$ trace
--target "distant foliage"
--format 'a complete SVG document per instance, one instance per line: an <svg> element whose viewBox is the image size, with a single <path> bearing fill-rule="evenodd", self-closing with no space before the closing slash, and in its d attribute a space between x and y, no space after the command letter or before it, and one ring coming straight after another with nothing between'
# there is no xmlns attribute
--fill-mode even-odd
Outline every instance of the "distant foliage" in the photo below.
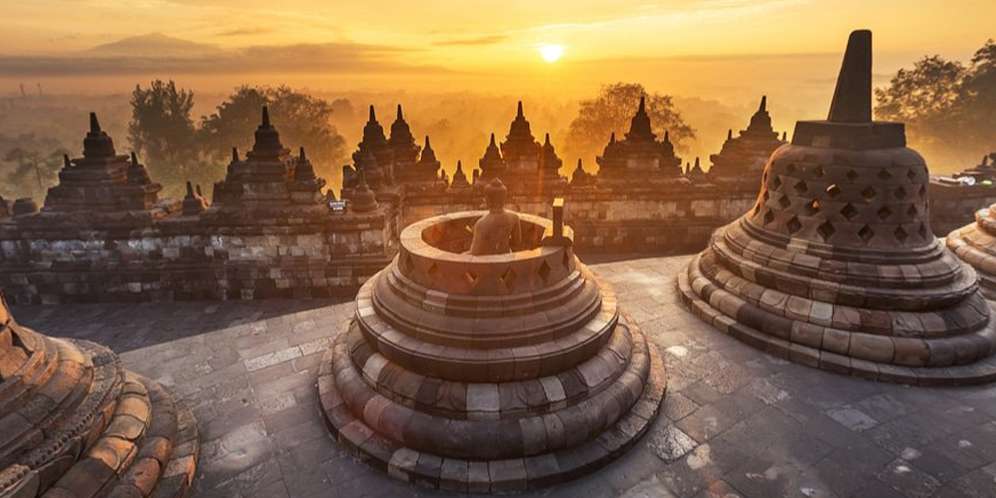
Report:
<svg viewBox="0 0 996 498"><path fill-rule="evenodd" d="M70 153L53 139L47 138L39 139L32 135L20 135L16 140L0 137L0 144L10 142L18 143L4 149L0 158L0 164L3 164L3 187L0 195L9 200L19 197L31 197L40 202L45 198L48 188L57 184L58 174L64 163L63 155Z"/></svg>
<svg viewBox="0 0 996 498"><path fill-rule="evenodd" d="M244 155L253 142L253 134L260 121L260 111L263 104L268 105L272 123L279 130L283 144L296 151L299 146L304 146L319 175L328 178L334 174L334 170L346 161L346 142L331 123L334 112L333 103L282 86L274 88L242 86L217 107L212 115L203 117L198 135L205 154L217 161L225 161L231 156L231 148L236 145Z"/></svg>
<svg viewBox="0 0 996 498"><path fill-rule="evenodd" d="M155 80L146 88L137 85L131 97L132 119L129 125L129 136L132 146L149 168L153 179L163 184L168 196L176 197L184 195L184 183L189 180L207 187L223 177L233 147L238 147L242 158L253 143L255 130L260 123L262 106L268 104L272 123L279 129L283 144L295 151L303 144L319 175L330 178L346 158L346 143L331 123L334 107L347 108L349 101L333 103L282 86L277 88L242 86L222 102L211 115L202 117L198 127L190 115L194 102L193 92L177 87L173 81Z"/></svg>
<svg viewBox="0 0 996 498"><path fill-rule="evenodd" d="M195 144L194 125L190 115L194 102L194 95L192 91L177 88L174 81L154 80L146 89L137 84L131 96L132 117L128 129L129 139L135 152L141 155L154 164L186 163L196 156Z"/></svg>
<svg viewBox="0 0 996 498"><path fill-rule="evenodd" d="M924 57L915 63L912 69L900 69L885 88L875 89L877 119L905 122L911 141L922 147L934 150L955 161L966 161L996 149L996 54L996 44L991 38L974 55L969 66L957 61L949 61L937 55Z"/></svg>
<svg viewBox="0 0 996 498"><path fill-rule="evenodd" d="M671 96L657 93L648 93L640 83L619 83L603 86L598 96L593 99L581 101L577 117L569 125L566 146L568 152L583 157L590 157L599 154L614 131L620 140L629 129L630 121L637 109L640 97L646 95L646 110L650 117L654 132L661 138L667 130L676 150L686 150L688 143L695 138L695 130L685 122L680 112L675 106Z"/></svg>

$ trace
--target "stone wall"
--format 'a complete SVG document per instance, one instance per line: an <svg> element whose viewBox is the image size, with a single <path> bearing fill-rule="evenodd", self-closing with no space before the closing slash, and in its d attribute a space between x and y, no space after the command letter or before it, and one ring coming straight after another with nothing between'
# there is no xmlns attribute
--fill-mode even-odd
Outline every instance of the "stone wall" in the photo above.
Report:
<svg viewBox="0 0 996 498"><path fill-rule="evenodd" d="M393 237L383 216L331 215L325 225L264 227L254 226L216 226L194 217L174 217L141 226L82 229L23 218L0 223L0 284L12 300L19 303L212 299L257 299L275 297L306 297L351 296L364 281L389 262L393 249Z"/></svg>
<svg viewBox="0 0 996 498"><path fill-rule="evenodd" d="M566 205L565 221L575 229L575 248L581 254L616 253L679 253L699 250L705 246L709 236L714 229L733 220L751 208L756 198L756 189L730 189L707 184L692 186L682 185L660 190L647 190L623 194L610 189L598 188L571 189L564 194ZM444 194L419 194L406 196L402 207L400 223L402 227L426 218L447 212L480 209L484 206L483 197L469 193L451 197ZM550 218L552 197L513 195L508 198L509 209Z"/></svg>
<svg viewBox="0 0 996 498"><path fill-rule="evenodd" d="M930 200L929 204L931 224L932 229L937 237L944 237L952 231L975 221L975 211L996 203L996 187L980 185L972 186L957 186L932 182L929 187Z"/></svg>

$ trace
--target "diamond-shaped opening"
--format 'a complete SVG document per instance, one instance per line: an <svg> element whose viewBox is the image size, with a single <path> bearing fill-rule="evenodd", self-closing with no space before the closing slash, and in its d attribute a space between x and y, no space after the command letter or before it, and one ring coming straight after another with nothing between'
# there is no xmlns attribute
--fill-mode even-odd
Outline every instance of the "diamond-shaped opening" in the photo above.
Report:
<svg viewBox="0 0 996 498"><path fill-rule="evenodd" d="M806 193L808 191L808 187L805 181L804 181L799 180L793 187L797 193L801 195Z"/></svg>
<svg viewBox="0 0 996 498"><path fill-rule="evenodd" d="M551 273L551 268L548 263L544 260L541 264L538 270L538 273L541 279L546 283L547 283Z"/></svg>
<svg viewBox="0 0 996 498"><path fill-rule="evenodd" d="M776 190L776 191L780 188L781 184L781 180L780 180L779 176L775 175L771 182L771 189Z"/></svg>
<svg viewBox="0 0 996 498"><path fill-rule="evenodd" d="M900 225L896 229L894 232L896 238L900 243L904 242L908 239L909 235L907 231Z"/></svg>
<svg viewBox="0 0 996 498"><path fill-rule="evenodd" d="M860 213L858 211L852 204L848 203L841 209L840 214L844 216L846 219L851 220Z"/></svg>
<svg viewBox="0 0 996 498"><path fill-rule="evenodd" d="M820 178L824 176L825 174L824 167L823 169L822 165L817 165L814 169L813 173L816 177Z"/></svg>
<svg viewBox="0 0 996 498"><path fill-rule="evenodd" d="M916 204L910 204L909 208L907 210L907 215L911 217L914 217L918 215L918 211L915 205Z"/></svg>
<svg viewBox="0 0 996 498"><path fill-rule="evenodd" d="M788 197L788 196L783 194L779 199L778 203L783 209L787 208L791 205L791 201Z"/></svg>
<svg viewBox="0 0 996 498"><path fill-rule="evenodd" d="M471 271L464 272L464 278L469 285L473 286L477 284L479 277L477 274Z"/></svg>
<svg viewBox="0 0 996 498"><path fill-rule="evenodd" d="M820 202L818 199L814 199L808 203L806 207L808 214L812 215L818 213L822 207Z"/></svg>
<svg viewBox="0 0 996 498"><path fill-rule="evenodd" d="M859 175L855 170L851 169L846 174L846 178L850 181L852 182L856 180L859 176Z"/></svg>
<svg viewBox="0 0 996 498"><path fill-rule="evenodd" d="M435 280L438 276L440 272L440 271L436 263L432 263L430 267L427 269L426 273L429 277L430 279Z"/></svg>
<svg viewBox="0 0 996 498"><path fill-rule="evenodd" d="M878 173L877 177L881 180L886 181L892 179L892 175L889 171L885 169L881 169Z"/></svg>
<svg viewBox="0 0 996 498"><path fill-rule="evenodd" d="M878 210L877 213L878 217L883 221L889 218L893 213L891 209L887 206L884 206Z"/></svg>
<svg viewBox="0 0 996 498"><path fill-rule="evenodd" d="M797 216L794 216L788 221L786 226L790 234L794 234L803 228L801 223Z"/></svg>
<svg viewBox="0 0 996 498"><path fill-rule="evenodd" d="M830 221L826 221L817 228L817 233L821 236L824 241L828 241L832 237L836 230Z"/></svg>
<svg viewBox="0 0 996 498"><path fill-rule="evenodd" d="M929 235L928 231L926 227L925 223L921 222L918 229L918 234L920 235L921 239L927 239Z"/></svg>
<svg viewBox="0 0 996 498"><path fill-rule="evenodd" d="M901 199L901 200L906 198L907 194L906 190L902 187L900 187L895 190L894 194L897 199Z"/></svg>
<svg viewBox="0 0 996 498"><path fill-rule="evenodd" d="M907 176L910 181L914 181L917 177L917 175L915 171L911 168L907 170Z"/></svg>
<svg viewBox="0 0 996 498"><path fill-rule="evenodd" d="M499 282L504 286L507 291L513 291L514 289L516 278L516 274L512 268L508 267L499 277Z"/></svg>
<svg viewBox="0 0 996 498"><path fill-rule="evenodd" d="M835 184L831 184L826 188L826 192L829 197L834 198L841 194L842 193L840 188Z"/></svg>
<svg viewBox="0 0 996 498"><path fill-rule="evenodd" d="M769 209L770 210L767 210L763 218L763 221L765 225L769 224L774 221L774 216L773 212Z"/></svg>
<svg viewBox="0 0 996 498"><path fill-rule="evenodd" d="M877 194L874 188L869 186L861 191L861 194L866 201L871 201Z"/></svg>
<svg viewBox="0 0 996 498"><path fill-rule="evenodd" d="M865 225L858 231L858 235L866 244L874 237L874 232L869 225Z"/></svg>

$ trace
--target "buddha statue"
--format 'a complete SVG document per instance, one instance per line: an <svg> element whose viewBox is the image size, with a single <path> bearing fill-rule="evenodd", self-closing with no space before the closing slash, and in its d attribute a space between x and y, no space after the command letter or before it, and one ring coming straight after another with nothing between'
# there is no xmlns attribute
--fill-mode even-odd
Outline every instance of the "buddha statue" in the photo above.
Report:
<svg viewBox="0 0 996 498"><path fill-rule="evenodd" d="M496 177L485 188L486 201L489 212L474 224L470 255L481 255L502 254L511 252L512 248L521 244L522 236L519 217L516 213L505 211L504 206L507 193L507 189L500 179Z"/></svg>

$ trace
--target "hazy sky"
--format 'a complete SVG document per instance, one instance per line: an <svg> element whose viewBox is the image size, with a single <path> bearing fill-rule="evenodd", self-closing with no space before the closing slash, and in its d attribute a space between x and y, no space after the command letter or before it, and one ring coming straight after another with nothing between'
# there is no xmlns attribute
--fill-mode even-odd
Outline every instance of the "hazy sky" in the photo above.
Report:
<svg viewBox="0 0 996 498"><path fill-rule="evenodd" d="M354 1L248 0L72 0L68 1L36 0L10 3L4 7L4 52L11 54L59 53L87 48L142 33L157 32L188 40L229 48L263 45L342 43L382 45L416 50L418 61L456 68L493 68L497 65L539 63L534 47L543 43L564 44L567 59L838 52L842 35L856 27L869 27L878 35L877 48L883 51L922 51L925 46L939 52L958 52L976 48L992 33L996 2L984 0L824 0L676 0L672 1L598 0L515 0L493 1L437 0L429 2L371 0Z"/></svg>
<svg viewBox="0 0 996 498"><path fill-rule="evenodd" d="M8 92L19 82L43 81L48 89L91 92L122 91L152 77L172 77L189 87L222 91L240 83L288 84L326 89L476 91L573 97L590 94L602 83L637 80L653 90L682 95L752 102L762 93L772 94L772 101L799 107L814 101L824 108L849 30L870 27L875 33L876 83L881 84L897 69L928 53L965 60L990 37L996 36L996 3L992 0L612 0L395 1L375 0L70 0L36 0L7 3L0 25L5 38L0 50L0 94ZM539 46L561 45L564 57L552 64L541 59Z"/></svg>

